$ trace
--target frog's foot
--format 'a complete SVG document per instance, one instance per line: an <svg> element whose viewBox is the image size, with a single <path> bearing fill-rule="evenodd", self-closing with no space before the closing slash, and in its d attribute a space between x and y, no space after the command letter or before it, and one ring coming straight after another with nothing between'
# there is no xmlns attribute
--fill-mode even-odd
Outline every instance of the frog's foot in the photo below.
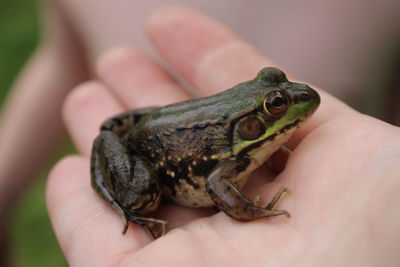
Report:
<svg viewBox="0 0 400 267"><path fill-rule="evenodd" d="M124 212L119 214L121 214L122 221L123 223L123 227L122 234L125 234L127 232L128 226L128 220L126 215Z"/></svg>
<svg viewBox="0 0 400 267"><path fill-rule="evenodd" d="M162 220L148 217L139 217L131 215L128 216L129 221L132 221L146 227L155 239L156 239L166 234L167 230L167 221Z"/></svg>
<svg viewBox="0 0 400 267"><path fill-rule="evenodd" d="M162 220L158 220L154 219L154 221L148 221L145 226L149 230L152 235L154 239L156 239L166 234L167 230L167 222Z"/></svg>
<svg viewBox="0 0 400 267"><path fill-rule="evenodd" d="M289 217L290 217L290 215L287 211L283 210L272 210L275 205L279 200L281 197L283 193L290 193L289 189L286 187L282 187L274 196L271 201L266 204L261 206L261 207L267 211L265 211L268 215L266 216L285 215ZM253 204L256 206L260 206L261 198L258 194L254 199Z"/></svg>
<svg viewBox="0 0 400 267"><path fill-rule="evenodd" d="M271 201L262 207L268 210L272 210L272 209L279 200L283 194L284 193L290 193L289 189L286 187L281 187L279 191L275 194Z"/></svg>

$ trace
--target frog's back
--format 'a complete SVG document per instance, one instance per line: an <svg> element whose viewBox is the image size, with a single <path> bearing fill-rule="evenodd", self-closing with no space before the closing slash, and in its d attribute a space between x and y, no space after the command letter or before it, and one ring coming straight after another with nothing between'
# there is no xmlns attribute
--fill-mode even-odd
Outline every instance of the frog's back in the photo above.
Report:
<svg viewBox="0 0 400 267"><path fill-rule="evenodd" d="M213 96L191 100L162 107L156 110L146 121L145 127L162 130L176 128L186 128L204 126L207 124L213 124L224 123L231 118L240 116L239 114L243 113L256 106L257 97L262 91L261 86L253 81L249 81L238 85L230 89Z"/></svg>
<svg viewBox="0 0 400 267"><path fill-rule="evenodd" d="M154 163L164 162L173 166L177 166L198 160L202 162L206 161L211 165L216 164L216 161L210 160L210 156L231 150L232 127L234 120L240 119L240 114L247 114L253 111L256 106L256 95L260 93L261 89L259 85L251 81L243 83L219 94L209 97L192 100L170 105L156 109L150 114L144 117L128 136L127 141L130 146Z"/></svg>

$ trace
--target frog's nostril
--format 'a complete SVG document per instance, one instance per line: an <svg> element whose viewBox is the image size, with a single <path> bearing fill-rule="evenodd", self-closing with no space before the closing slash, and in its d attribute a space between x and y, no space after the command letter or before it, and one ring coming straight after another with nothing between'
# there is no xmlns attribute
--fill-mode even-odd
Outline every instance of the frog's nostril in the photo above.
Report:
<svg viewBox="0 0 400 267"><path fill-rule="evenodd" d="M303 101L309 101L311 98L310 94L306 92L305 92L301 94L300 99Z"/></svg>

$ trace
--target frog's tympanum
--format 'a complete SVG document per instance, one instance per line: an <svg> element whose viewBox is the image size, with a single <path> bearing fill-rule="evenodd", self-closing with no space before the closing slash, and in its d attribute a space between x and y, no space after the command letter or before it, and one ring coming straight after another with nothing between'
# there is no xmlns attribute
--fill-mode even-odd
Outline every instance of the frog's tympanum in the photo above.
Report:
<svg viewBox="0 0 400 267"><path fill-rule="evenodd" d="M267 205L258 205L258 201L253 202L242 193L241 189L250 173L263 163L274 152L282 147L297 127L305 121L317 108L320 102L319 94L307 85L290 82L281 70L274 68L265 68L259 72L256 78L213 96L191 100L162 107L156 107L132 110L110 118L102 124L100 133L94 142L91 159L91 181L93 187L123 218L125 232L130 221L147 227L152 234L156 238L166 233L166 221L147 216L156 210L162 197L166 197L179 204L188 207L209 207L215 205L227 215L237 220L246 221L268 216L289 215L287 211L273 209L281 194L287 190L284 186Z"/></svg>

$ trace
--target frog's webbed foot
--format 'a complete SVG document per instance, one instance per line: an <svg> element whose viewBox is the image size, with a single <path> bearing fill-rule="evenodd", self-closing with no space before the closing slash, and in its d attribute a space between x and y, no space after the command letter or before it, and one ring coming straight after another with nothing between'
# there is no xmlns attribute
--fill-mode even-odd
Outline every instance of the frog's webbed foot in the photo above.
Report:
<svg viewBox="0 0 400 267"><path fill-rule="evenodd" d="M275 194L270 202L269 202L264 205L262 205L260 206L267 210L272 210L275 205L279 200L284 193L290 193L289 189L286 187L281 187L279 191L275 193ZM259 206L259 205L261 201L261 198L258 194L255 198L255 199L253 202L254 205ZM274 211L280 213L276 215L285 215L289 217L290 217L290 215L287 211L283 210L278 210Z"/></svg>
<svg viewBox="0 0 400 267"><path fill-rule="evenodd" d="M210 196L219 208L232 218L242 221L247 221L263 217L282 215L290 216L288 212L284 210L273 210L273 208L284 192L288 192L287 187L282 187L274 196L270 202L263 206L259 206L257 205L261 198L256 197L255 204L240 192L240 190L229 180L236 175L237 163L234 161L226 161L217 166L208 178L207 189Z"/></svg>
<svg viewBox="0 0 400 267"><path fill-rule="evenodd" d="M279 191L276 193L275 194L270 202L263 206L266 209L272 210L272 209L279 200L281 197L283 193L290 193L289 189L286 187L281 187ZM288 216L290 216L288 212L284 213Z"/></svg>
<svg viewBox="0 0 400 267"><path fill-rule="evenodd" d="M143 217L131 215L128 214L128 220L139 224L146 227L155 239L156 239L166 234L167 230L167 221L162 220L148 217Z"/></svg>

